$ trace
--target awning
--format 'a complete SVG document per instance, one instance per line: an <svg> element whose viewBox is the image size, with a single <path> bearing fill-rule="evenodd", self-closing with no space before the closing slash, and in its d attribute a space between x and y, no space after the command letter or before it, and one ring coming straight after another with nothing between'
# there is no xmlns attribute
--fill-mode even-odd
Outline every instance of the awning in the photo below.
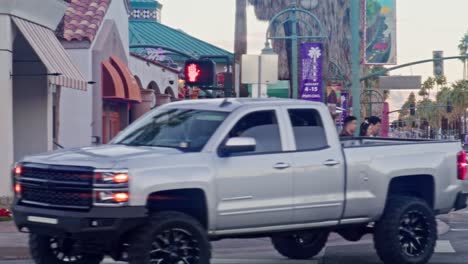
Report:
<svg viewBox="0 0 468 264"><path fill-rule="evenodd" d="M112 64L119 74L123 82L125 90L125 95L128 101L139 103L143 102L142 101L141 93L140 88L135 78L132 73L124 62L117 57L115 56L111 56L110 59L111 64Z"/></svg>
<svg viewBox="0 0 468 264"><path fill-rule="evenodd" d="M47 69L48 74L61 74L58 76L49 76L50 83L61 86L71 88L83 90L87 90L87 83L80 71L73 63L65 50L55 35L53 31L47 28L22 19L17 17L12 17L13 21L29 43Z"/></svg>
<svg viewBox="0 0 468 264"><path fill-rule="evenodd" d="M110 62L106 61L101 62L102 70L102 87L103 95L102 95L104 99L120 100L125 101L126 99L124 85L117 70L112 66Z"/></svg>

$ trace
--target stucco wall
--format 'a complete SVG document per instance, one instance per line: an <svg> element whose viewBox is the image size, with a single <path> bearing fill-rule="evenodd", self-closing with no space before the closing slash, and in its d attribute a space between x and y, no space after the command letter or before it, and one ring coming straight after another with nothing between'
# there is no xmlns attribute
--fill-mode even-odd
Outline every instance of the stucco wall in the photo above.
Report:
<svg viewBox="0 0 468 264"><path fill-rule="evenodd" d="M13 154L13 102L12 98L13 96L12 81L10 75L12 71L12 38L15 33L9 16L5 15L0 15L0 88L0 141L1 150L0 155L0 196L9 195L11 194L10 175L10 168L14 161Z"/></svg>
<svg viewBox="0 0 468 264"><path fill-rule="evenodd" d="M19 160L28 155L41 153L49 151L49 145L50 141L49 136L49 126L52 116L49 117L47 79L46 77L36 77L34 78L18 78L13 81L14 85L13 93L14 103L14 159Z"/></svg>
<svg viewBox="0 0 468 264"><path fill-rule="evenodd" d="M102 48L96 47L96 43L98 43L106 20L112 20L118 30L119 39L109 40L111 42L121 42L114 45L119 45L117 55L127 62L129 52L128 35L128 26L127 11L123 0L114 0L109 7L102 24L98 31L94 42L86 49L79 49L75 48L71 45L67 45L67 51L73 61L80 69L86 80L96 82L94 85L88 85L88 89L86 92L63 88L61 92L60 115L60 130L59 143L65 147L71 147L86 146L92 144L92 136L102 137L102 98L100 77L100 61L107 55L116 55L111 53L117 48L109 46L106 54L100 55L93 59L93 50Z"/></svg>
<svg viewBox="0 0 468 264"><path fill-rule="evenodd" d="M62 87L61 92L61 96L59 120L59 136L58 143L66 148L84 146L90 145L92 140L92 95L94 87L92 85L88 85L88 91L83 91ZM84 76L85 80L92 81L90 64L91 54L88 50L82 49L72 49L67 50L72 60L78 67Z"/></svg>
<svg viewBox="0 0 468 264"><path fill-rule="evenodd" d="M160 93L164 93L166 88L170 87L176 97L178 93L178 74L171 71L162 67L152 64L148 63L141 59L130 55L129 65L131 70L138 78L141 82L143 88L146 89L148 88L151 82L155 82L159 88ZM171 85L171 81L173 82Z"/></svg>

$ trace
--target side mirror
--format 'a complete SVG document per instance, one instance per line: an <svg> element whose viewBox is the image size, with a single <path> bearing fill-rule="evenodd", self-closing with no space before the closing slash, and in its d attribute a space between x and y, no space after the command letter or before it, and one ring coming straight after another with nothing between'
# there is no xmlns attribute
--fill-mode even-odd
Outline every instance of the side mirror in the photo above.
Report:
<svg viewBox="0 0 468 264"><path fill-rule="evenodd" d="M220 149L221 154L228 156L229 155L234 153L238 153L255 151L256 147L256 141L254 138L246 137L235 137L227 140L227 141Z"/></svg>

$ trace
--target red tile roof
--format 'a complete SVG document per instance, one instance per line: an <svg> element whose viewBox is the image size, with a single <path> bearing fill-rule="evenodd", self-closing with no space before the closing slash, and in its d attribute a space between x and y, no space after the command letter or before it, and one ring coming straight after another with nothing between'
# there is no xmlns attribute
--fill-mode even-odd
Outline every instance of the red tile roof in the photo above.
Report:
<svg viewBox="0 0 468 264"><path fill-rule="evenodd" d="M61 38L67 41L88 41L92 43L109 7L111 0L68 0L69 4L62 21L59 25L57 31L57 35Z"/></svg>

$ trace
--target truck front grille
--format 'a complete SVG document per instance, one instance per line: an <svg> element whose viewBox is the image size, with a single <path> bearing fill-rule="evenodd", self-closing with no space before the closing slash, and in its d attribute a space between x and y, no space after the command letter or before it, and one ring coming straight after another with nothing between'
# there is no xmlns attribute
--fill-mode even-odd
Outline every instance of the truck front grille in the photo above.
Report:
<svg viewBox="0 0 468 264"><path fill-rule="evenodd" d="M65 182L81 183L86 184L91 186L93 181L93 172L85 171L69 171L61 170L58 167L59 170L31 167L24 167L21 176L24 178L28 178L40 180L56 181Z"/></svg>
<svg viewBox="0 0 468 264"><path fill-rule="evenodd" d="M39 188L31 186L23 185L22 188L22 202L29 205L45 207L56 208L65 208L82 210L89 209L92 204L92 193L89 191L67 190L59 190Z"/></svg>
<svg viewBox="0 0 468 264"><path fill-rule="evenodd" d="M56 208L72 210L86 210L90 209L93 203L93 185L94 169L86 167L78 167L58 166L34 164L24 164L22 167L22 172L18 179L21 186L21 196L20 203L30 206L34 206L50 208Z"/></svg>

